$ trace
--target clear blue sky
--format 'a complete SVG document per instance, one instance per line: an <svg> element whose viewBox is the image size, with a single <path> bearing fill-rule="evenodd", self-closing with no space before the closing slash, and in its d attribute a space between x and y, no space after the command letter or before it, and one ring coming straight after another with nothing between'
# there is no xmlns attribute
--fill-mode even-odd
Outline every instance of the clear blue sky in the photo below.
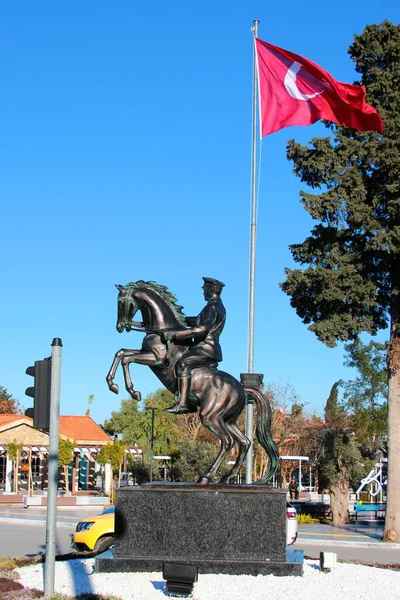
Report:
<svg viewBox="0 0 400 600"><path fill-rule="evenodd" d="M0 260L3 285L0 303L0 383L27 408L32 401L23 394L32 381L24 372L27 366L51 353L51 341L55 336L63 339L61 414L85 414L89 395L94 394L91 416L102 423L126 396L123 389L118 397L109 392L104 379L118 348L141 348L141 333L116 333L117 284L141 279L158 281L174 292L188 315L198 314L203 305L202 276L216 277L226 283L223 296L227 311L227 323L221 340L224 356L222 368L236 375L247 370L252 46L252 19L260 19L259 38L311 58L341 81L352 83L357 77L347 52L355 34L360 34L368 23L399 22L400 6L395 0L323 3L288 1L283 5L254 1L154 2L32 2L23 0L1 6L0 31L0 174L2 250ZM266 383L291 384L303 402L321 412L332 384L339 378L349 379L355 374L343 367L343 348L327 349L304 326L277 285L284 277L284 267L292 265L288 244L304 241L313 223L298 201L301 183L294 175L285 155L286 142L293 137L303 143L327 133L321 123L313 126L289 128L264 138L258 223L256 309L255 370L264 374ZM147 367L131 366L133 382L145 395L161 386ZM116 378L122 388L121 371Z"/></svg>

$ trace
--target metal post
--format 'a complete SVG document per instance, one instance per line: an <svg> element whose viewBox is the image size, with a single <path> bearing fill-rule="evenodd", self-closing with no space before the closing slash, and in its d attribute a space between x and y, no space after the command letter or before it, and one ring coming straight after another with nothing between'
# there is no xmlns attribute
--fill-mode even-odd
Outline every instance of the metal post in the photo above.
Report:
<svg viewBox="0 0 400 600"><path fill-rule="evenodd" d="M153 480L153 471L154 441L154 411L158 409L155 407L146 407L146 410L151 410L152 412L151 427L151 432L150 453L150 482L154 481Z"/></svg>
<svg viewBox="0 0 400 600"><path fill-rule="evenodd" d="M251 172L251 219L250 242L250 267L249 290L249 322L248 355L248 372L252 373L254 369L254 317L255 279L256 245L257 213L256 174L257 162L256 149L257 127L257 72L255 44L254 43L253 58L253 86L252 149ZM245 433L251 444L246 456L246 483L252 483L253 443L253 419L254 405L253 401L248 400L246 407L246 422ZM259 20L254 20L252 30L253 38L257 38Z"/></svg>
<svg viewBox="0 0 400 600"><path fill-rule="evenodd" d="M302 463L300 458L299 463L299 492L303 491L302 490L302 473L301 468L302 470Z"/></svg>
<svg viewBox="0 0 400 600"><path fill-rule="evenodd" d="M61 354L62 342L60 338L54 338L52 344L51 388L50 403L49 442L48 469L47 519L46 524L45 576L44 595L48 597L54 594L55 565L56 545L56 520L57 500L58 478L58 456L59 434L60 392Z"/></svg>
<svg viewBox="0 0 400 600"><path fill-rule="evenodd" d="M152 412L152 419L151 448L150 467L150 480L152 483L153 471L153 466L154 446L154 411L155 409L153 407Z"/></svg>

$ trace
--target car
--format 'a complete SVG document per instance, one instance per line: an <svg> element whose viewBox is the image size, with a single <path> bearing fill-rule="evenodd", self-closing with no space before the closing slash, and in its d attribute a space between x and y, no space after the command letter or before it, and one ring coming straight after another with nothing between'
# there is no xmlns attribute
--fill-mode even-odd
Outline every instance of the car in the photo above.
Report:
<svg viewBox="0 0 400 600"><path fill-rule="evenodd" d="M100 553L112 547L114 543L114 524L115 506L104 507L102 514L91 517L87 517L78 523L73 538L73 546L77 551L84 552L93 552ZM286 530L286 541L287 545L291 545L296 541L298 532L297 517L297 512L295 508L287 503L286 518L287 525Z"/></svg>
<svg viewBox="0 0 400 600"><path fill-rule="evenodd" d="M91 552L100 553L105 551L114 545L114 519L115 507L106 507L102 514L85 518L78 522L76 529L73 535L72 545L74 549L80 552Z"/></svg>
<svg viewBox="0 0 400 600"><path fill-rule="evenodd" d="M287 524L286 533L287 537L286 538L286 543L288 546L293 544L297 540L298 531L297 512L295 508L288 503L287 502L286 519Z"/></svg>

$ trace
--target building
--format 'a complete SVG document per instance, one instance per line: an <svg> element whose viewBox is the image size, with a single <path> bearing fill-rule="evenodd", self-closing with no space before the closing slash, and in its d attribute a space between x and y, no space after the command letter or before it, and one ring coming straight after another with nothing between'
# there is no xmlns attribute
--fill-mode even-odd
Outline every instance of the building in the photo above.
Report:
<svg viewBox="0 0 400 600"><path fill-rule="evenodd" d="M33 419L22 414L0 414L0 492L14 492L14 476L18 475L18 489L22 491L39 492L47 489L47 478L49 435L42 431L33 428ZM62 439L75 441L74 456L68 469L69 489L74 493L80 490L94 490L96 486L96 474L100 468L96 461L98 452L113 440L89 416L60 416L59 434ZM7 453L7 446L11 443L22 444L22 449L17 461L11 460ZM128 447L126 452L134 455L141 455L141 449ZM65 489L63 469L60 469L59 482L59 487ZM108 479L111 473L106 473Z"/></svg>

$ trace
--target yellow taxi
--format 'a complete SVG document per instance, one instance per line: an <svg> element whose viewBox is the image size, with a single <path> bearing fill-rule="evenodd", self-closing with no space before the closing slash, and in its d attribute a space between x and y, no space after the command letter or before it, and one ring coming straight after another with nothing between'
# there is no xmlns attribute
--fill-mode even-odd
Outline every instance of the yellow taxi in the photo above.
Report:
<svg viewBox="0 0 400 600"><path fill-rule="evenodd" d="M103 552L114 545L114 517L115 511L114 507L109 507L104 509L102 514L85 518L80 521L77 525L73 536L72 545L77 551L84 552L94 552L99 553Z"/></svg>

